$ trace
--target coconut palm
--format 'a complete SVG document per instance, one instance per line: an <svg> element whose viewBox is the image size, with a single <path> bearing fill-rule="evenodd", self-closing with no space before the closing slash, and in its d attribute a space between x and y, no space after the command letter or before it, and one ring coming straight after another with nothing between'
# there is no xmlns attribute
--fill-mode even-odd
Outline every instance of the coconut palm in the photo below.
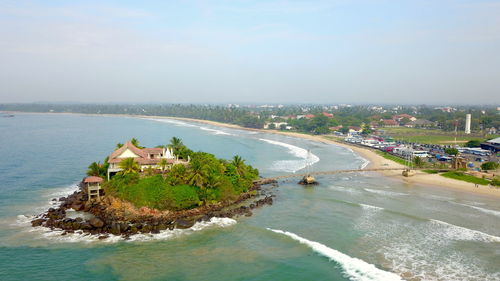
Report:
<svg viewBox="0 0 500 281"><path fill-rule="evenodd" d="M201 188L204 188L206 183L207 183L207 179L209 171L207 165L204 164L198 161L191 163L190 168L188 175L188 183L192 185L197 186Z"/></svg>
<svg viewBox="0 0 500 281"><path fill-rule="evenodd" d="M168 165L168 161L165 159L161 159L158 164L158 165L162 171L164 173L166 169L166 168Z"/></svg>
<svg viewBox="0 0 500 281"><path fill-rule="evenodd" d="M170 144L167 145L168 148L172 149L174 154L177 154L184 146L184 145L181 139L176 137L172 137L171 141L170 139Z"/></svg>
<svg viewBox="0 0 500 281"><path fill-rule="evenodd" d="M87 175L90 176L101 176L102 169L102 165L98 162L93 162L88 166Z"/></svg>
<svg viewBox="0 0 500 281"><path fill-rule="evenodd" d="M239 155L235 155L232 160L231 163L236 169L236 172L241 176L244 174L245 170L245 165L244 161Z"/></svg>
<svg viewBox="0 0 500 281"><path fill-rule="evenodd" d="M135 158L125 158L119 163L119 167L123 170L119 173L123 174L127 174L138 173L140 169L140 168L138 164L134 159Z"/></svg>
<svg viewBox="0 0 500 281"><path fill-rule="evenodd" d="M145 148L141 146L140 145L139 141L135 138L132 138L131 141L132 144L138 148L143 149L141 148Z"/></svg>

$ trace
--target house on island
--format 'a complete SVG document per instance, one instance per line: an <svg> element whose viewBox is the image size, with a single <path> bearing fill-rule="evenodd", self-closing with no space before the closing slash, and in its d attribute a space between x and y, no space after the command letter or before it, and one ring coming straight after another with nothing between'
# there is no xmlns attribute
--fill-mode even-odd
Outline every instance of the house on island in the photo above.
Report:
<svg viewBox="0 0 500 281"><path fill-rule="evenodd" d="M158 164L162 159L166 159L168 164L167 170L169 169L175 164L185 164L189 163L189 160L180 159L174 155L171 149L167 148L138 148L129 141L116 150L110 155L108 160L109 166L107 173L108 180L115 174L122 171L119 164L123 160L127 158L132 158L138 163L141 170L142 171L149 168L158 169L162 169Z"/></svg>

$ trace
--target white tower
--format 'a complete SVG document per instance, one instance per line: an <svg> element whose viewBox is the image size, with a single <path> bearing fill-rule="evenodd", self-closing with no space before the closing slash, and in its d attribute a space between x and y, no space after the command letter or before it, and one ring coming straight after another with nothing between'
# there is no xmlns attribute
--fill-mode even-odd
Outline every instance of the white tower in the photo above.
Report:
<svg viewBox="0 0 500 281"><path fill-rule="evenodd" d="M465 134L470 134L471 132L471 114L466 114L465 132Z"/></svg>

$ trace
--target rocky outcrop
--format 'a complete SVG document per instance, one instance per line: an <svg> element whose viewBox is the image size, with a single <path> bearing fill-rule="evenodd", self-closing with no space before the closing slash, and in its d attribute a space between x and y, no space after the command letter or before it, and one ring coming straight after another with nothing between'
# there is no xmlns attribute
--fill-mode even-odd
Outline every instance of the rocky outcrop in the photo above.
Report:
<svg viewBox="0 0 500 281"><path fill-rule="evenodd" d="M88 202L86 194L82 191L57 199L62 204L57 208L51 208L45 213L40 215L35 219L31 221L32 227L41 226L64 230L63 235L77 231L96 235L100 234L99 239L106 239L110 234L121 235L126 237L139 233L158 233L163 230L176 228L183 229L190 228L198 221L207 221L214 217L252 216L252 209L267 205L272 205L274 195L269 195L261 190L261 183L255 183L248 193L241 194L236 200L211 205L207 205L192 209L175 212L171 211L161 211L144 208L137 209L134 215L117 212L112 206L114 201L110 197L100 202ZM73 219L65 216L68 209L87 212L94 216L87 220L80 218Z"/></svg>

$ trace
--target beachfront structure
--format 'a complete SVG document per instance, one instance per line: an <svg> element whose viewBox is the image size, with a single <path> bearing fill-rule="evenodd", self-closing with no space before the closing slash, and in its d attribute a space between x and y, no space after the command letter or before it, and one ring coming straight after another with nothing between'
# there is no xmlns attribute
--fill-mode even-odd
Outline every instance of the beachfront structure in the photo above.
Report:
<svg viewBox="0 0 500 281"><path fill-rule="evenodd" d="M167 169L171 168L172 165L177 164L187 164L189 160L180 159L174 155L171 149L162 147L158 148L138 148L129 141L115 151L110 155L108 160L109 166L107 173L108 181L111 176L121 171L119 163L126 158L133 158L135 162L137 162L142 172L143 171L149 168L158 169L162 168L157 164L163 159L167 160L168 165Z"/></svg>
<svg viewBox="0 0 500 281"><path fill-rule="evenodd" d="M103 181L103 178L95 176L90 176L83 179L84 187L85 187L87 191L89 201L95 199L100 200L100 196L104 195L103 194L103 190L100 185Z"/></svg>

